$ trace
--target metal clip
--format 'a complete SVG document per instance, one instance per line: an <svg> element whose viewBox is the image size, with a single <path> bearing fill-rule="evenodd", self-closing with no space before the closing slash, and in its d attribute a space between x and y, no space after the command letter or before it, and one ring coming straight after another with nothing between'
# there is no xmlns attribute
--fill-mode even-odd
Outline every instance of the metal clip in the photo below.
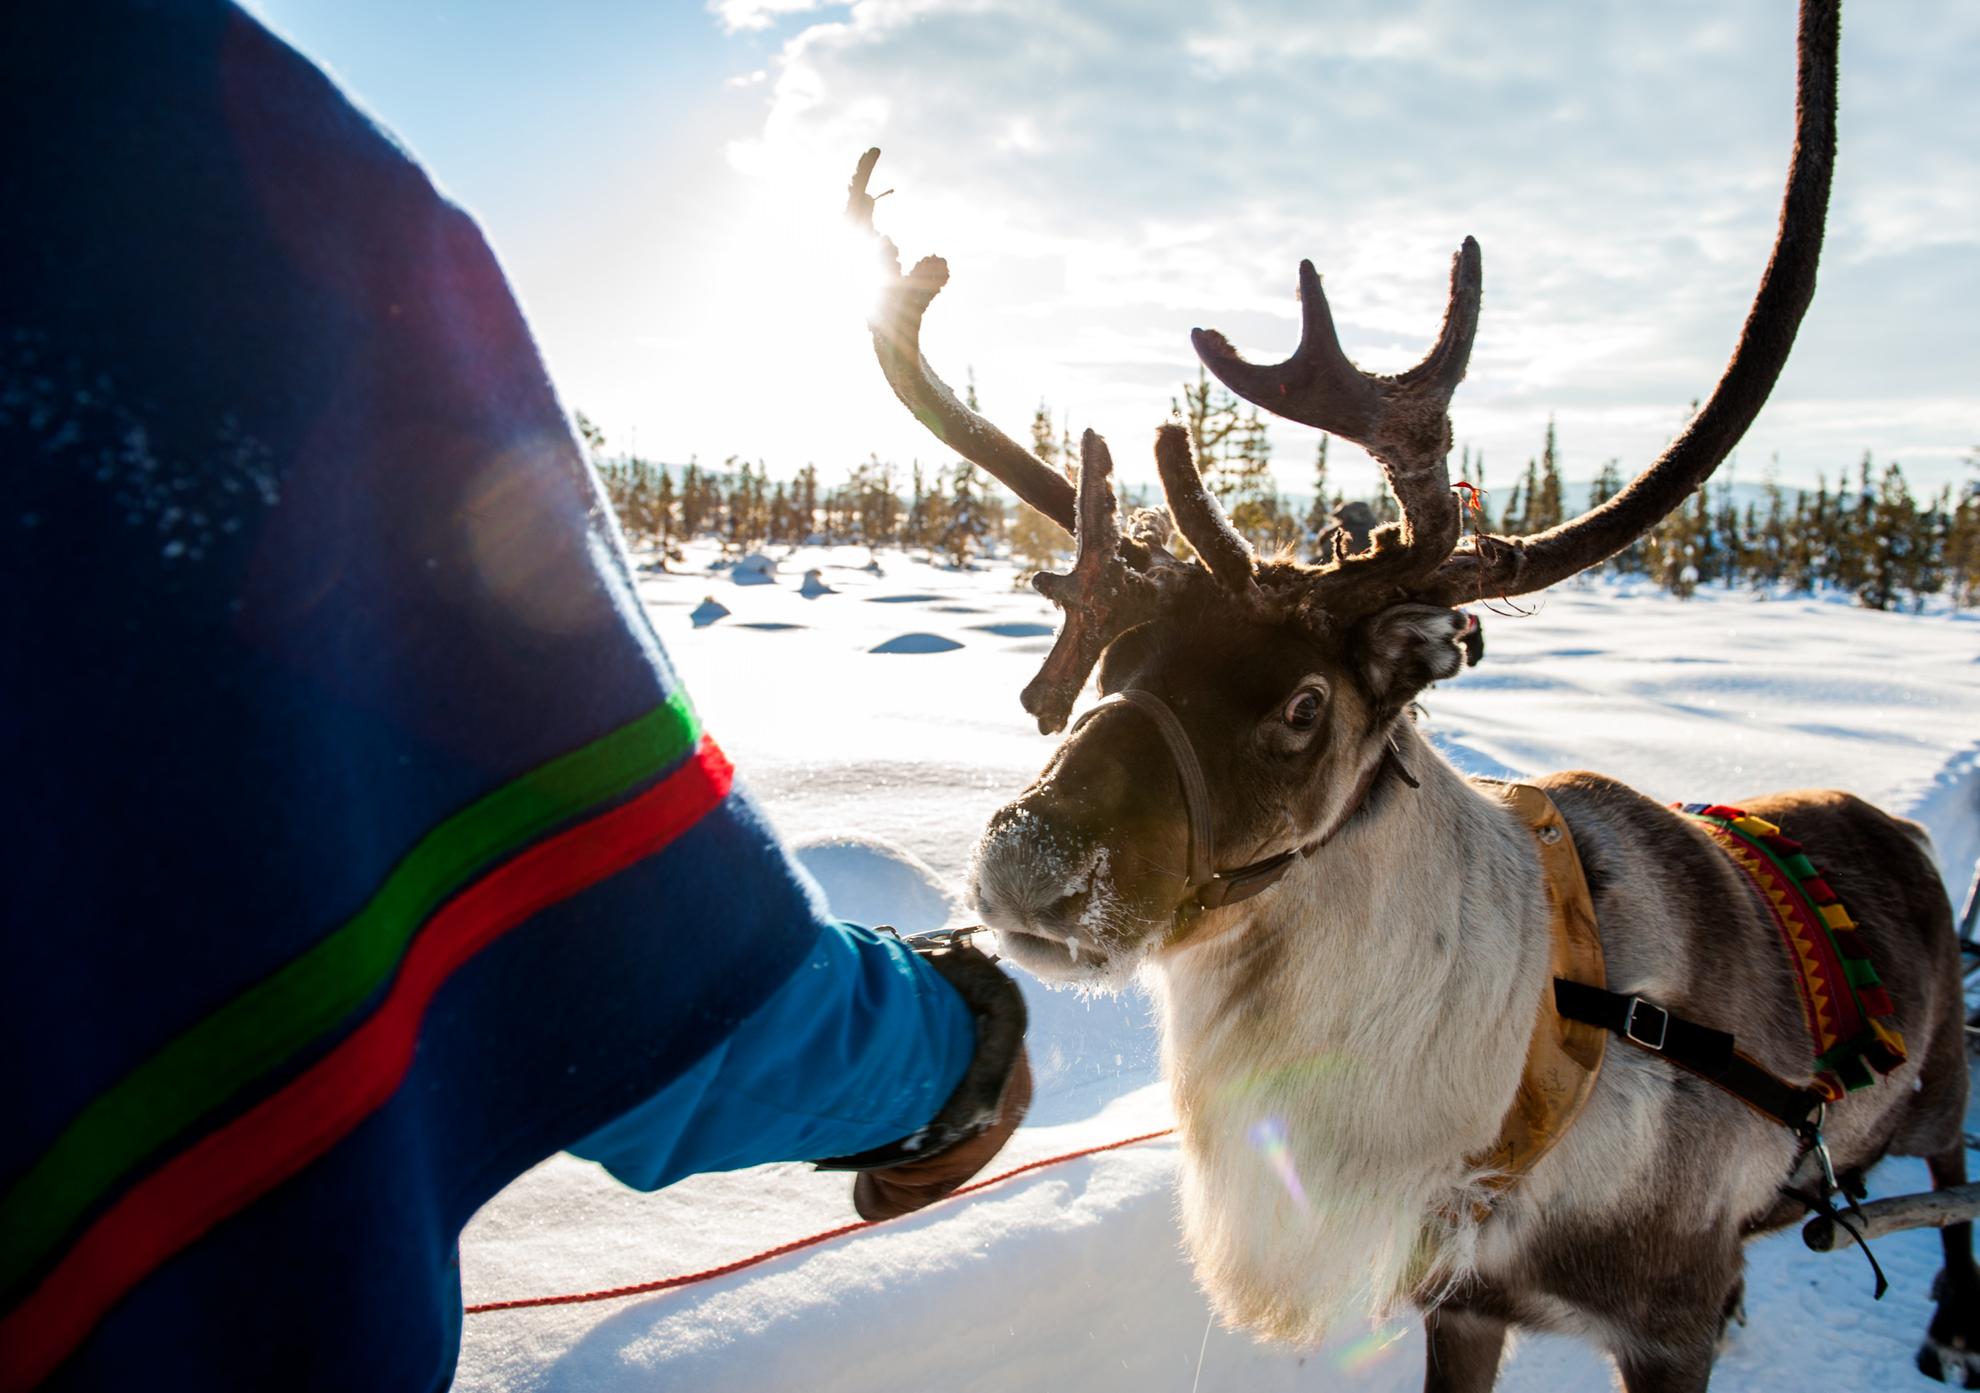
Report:
<svg viewBox="0 0 1980 1393"><path fill-rule="evenodd" d="M976 936L988 931L984 925L974 925L965 927L947 928L911 935L897 935L911 948L918 952L943 949L953 949L971 947ZM991 960L996 961L995 955L991 955Z"/></svg>
<svg viewBox="0 0 1980 1393"><path fill-rule="evenodd" d="M1840 1189L1833 1166L1832 1158L1822 1130L1826 1114L1826 1103L1818 1104L1812 1131L1810 1135L1810 1150L1817 1160L1823 1177L1825 1197L1836 1192Z"/></svg>

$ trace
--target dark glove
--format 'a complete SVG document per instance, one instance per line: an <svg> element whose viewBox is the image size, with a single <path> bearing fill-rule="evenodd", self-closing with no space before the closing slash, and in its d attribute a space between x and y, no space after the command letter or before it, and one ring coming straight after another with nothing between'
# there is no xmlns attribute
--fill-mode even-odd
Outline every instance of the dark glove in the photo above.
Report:
<svg viewBox="0 0 1980 1393"><path fill-rule="evenodd" d="M920 1209L954 1192L982 1170L997 1154L1022 1121L1032 1097L1032 1079L1026 1054L1020 1046L1000 1100L999 1113L989 1126L944 1151L902 1163L859 1173L853 1185L854 1208L862 1218L873 1220L888 1219Z"/></svg>
<svg viewBox="0 0 1980 1393"><path fill-rule="evenodd" d="M1023 1041L1027 1013L1017 986L985 954L964 942L945 941L915 951L958 992L975 1021L976 1052L959 1085L932 1121L910 1137L865 1153L815 1162L820 1169L859 1170L853 1189L854 1206L863 1219L884 1219L915 1211L955 1191L988 1164L1024 1118L1032 1096L1032 1080Z"/></svg>

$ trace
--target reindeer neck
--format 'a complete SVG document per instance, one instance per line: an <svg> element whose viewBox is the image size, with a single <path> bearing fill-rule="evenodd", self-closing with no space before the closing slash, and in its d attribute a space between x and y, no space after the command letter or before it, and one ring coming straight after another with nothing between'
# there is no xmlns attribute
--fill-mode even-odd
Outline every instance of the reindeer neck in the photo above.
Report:
<svg viewBox="0 0 1980 1393"><path fill-rule="evenodd" d="M1401 760L1420 787L1390 777L1331 843L1297 865L1272 891L1217 914L1237 916L1196 944L1186 943L1159 958L1156 985L1180 1111L1188 1112L1190 1079L1258 1069L1265 1060L1329 1057L1384 1062L1380 1072L1400 1075L1463 1058L1451 1076L1485 1090L1476 1122L1490 1137L1518 1081L1547 960L1548 918L1542 873L1527 828L1495 799L1467 782L1410 726L1395 732Z"/></svg>

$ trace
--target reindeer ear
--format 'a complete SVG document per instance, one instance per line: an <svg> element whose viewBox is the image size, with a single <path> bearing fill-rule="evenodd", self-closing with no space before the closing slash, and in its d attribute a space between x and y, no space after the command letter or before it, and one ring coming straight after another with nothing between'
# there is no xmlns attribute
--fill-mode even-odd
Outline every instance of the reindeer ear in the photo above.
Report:
<svg viewBox="0 0 1980 1393"><path fill-rule="evenodd" d="M1429 683L1453 676L1462 667L1463 655L1458 640L1468 624L1460 611L1432 605L1402 603L1363 620L1355 630L1353 647L1371 692L1383 707L1399 710Z"/></svg>

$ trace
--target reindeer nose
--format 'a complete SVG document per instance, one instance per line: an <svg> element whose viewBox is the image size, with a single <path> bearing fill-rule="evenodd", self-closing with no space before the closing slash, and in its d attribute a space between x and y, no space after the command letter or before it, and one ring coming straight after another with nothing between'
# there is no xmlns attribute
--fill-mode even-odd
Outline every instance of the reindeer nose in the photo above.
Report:
<svg viewBox="0 0 1980 1393"><path fill-rule="evenodd" d="M1000 809L991 819L979 844L972 875L972 891L978 912L991 927L1059 927L1076 920L1090 893L1093 868L1101 847L1092 837L1074 830L1064 819L1052 816L1035 792Z"/></svg>

